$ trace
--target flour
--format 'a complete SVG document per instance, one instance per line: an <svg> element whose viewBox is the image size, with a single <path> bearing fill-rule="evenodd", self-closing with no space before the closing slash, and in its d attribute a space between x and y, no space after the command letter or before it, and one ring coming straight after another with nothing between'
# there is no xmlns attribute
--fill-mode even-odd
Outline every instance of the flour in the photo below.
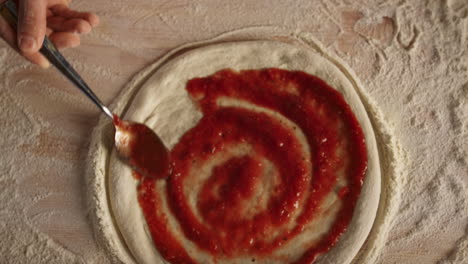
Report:
<svg viewBox="0 0 468 264"><path fill-rule="evenodd" d="M223 32L254 25L286 26L292 31L310 32L330 50L350 65L363 84L365 91L374 102L369 104L368 112L377 106L381 114L375 119L384 123L407 153L401 163L393 163L397 175L402 173L408 177L399 177L388 183L402 185L400 189L390 189L390 206L380 214L388 217L375 232L361 257L365 259L377 259L375 263L466 263L468 256L468 201L467 152L468 88L467 66L468 6L464 0L431 1L281 1L271 8L271 1L228 2L210 5L181 1L159 2L140 0L130 9L125 1L98 2L92 1L74 1L82 10L96 10L103 23L82 43L91 46L99 56L81 55L82 48L66 51L66 55L90 83L105 83L99 92L109 102L130 76L115 57L136 61L133 72L175 47L188 42L210 38ZM85 217L94 207L85 208L82 188L86 154L88 150L87 138L97 115L92 105L57 75L28 66L1 41L0 46L0 120L3 127L0 131L0 180L2 184L0 212L0 253L7 262L66 263L103 263L111 261L105 251L96 245ZM98 216L94 219L111 230L113 224ZM144 80L142 72L127 87ZM397 142L388 142L395 153L399 152ZM61 124L67 124L75 129L60 130ZM110 64L101 63L104 59L116 61ZM122 28L118 21L128 21ZM35 169L24 168L27 163ZM121 34L123 29L132 33ZM41 210L35 208L41 203Z"/></svg>
<svg viewBox="0 0 468 264"><path fill-rule="evenodd" d="M0 209L0 235L2 239L0 243L0 251L3 261L10 262L62 263L67 262L71 263L79 262L82 258L68 251L35 228L33 222L29 221L26 215L28 207L48 194L47 191L32 197L23 196L22 190L18 188L24 179L21 175L28 169L24 168L25 164L32 163L38 157L24 156L19 148L26 145L35 144L34 140L40 132L38 120L33 119L28 113L28 109L21 103L21 99L15 98L5 88L10 86L9 82L11 75L2 74L2 80L0 96L0 104L2 108L0 115L0 123L7 128L1 130L0 145L1 154L0 173L0 182L2 186L0 193L1 204ZM18 70L26 67L16 65L19 57L7 56L7 48L0 48L0 55L2 62ZM17 157L22 155L22 162L18 162Z"/></svg>

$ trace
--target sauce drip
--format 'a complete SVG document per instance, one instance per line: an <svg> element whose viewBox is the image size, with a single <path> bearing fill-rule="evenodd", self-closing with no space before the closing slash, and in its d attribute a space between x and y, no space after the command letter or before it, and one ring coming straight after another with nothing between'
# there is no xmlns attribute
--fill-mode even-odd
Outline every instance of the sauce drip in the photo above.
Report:
<svg viewBox="0 0 468 264"><path fill-rule="evenodd" d="M174 263L195 263L169 226L167 213L176 219L184 237L194 243L199 250L206 252L217 258L226 258L250 255L260 258L269 256L300 234L315 217L325 196L333 191L341 202L341 207L331 227L318 242L305 249L303 255L297 259L296 263L310 263L333 246L349 224L360 192L367 166L367 154L363 133L357 120L341 94L316 77L299 71L289 71L272 68L268 69L240 71L222 70L208 77L191 79L187 84L186 90L203 112L203 116L196 126L185 133L170 154L172 171L166 183L166 205L155 190L157 182L151 178L142 178L138 189L139 201L156 247L165 259ZM209 171L210 175L203 178L194 204L190 203L186 193L193 188L193 180L199 179L203 166L216 159L218 163ZM220 99L233 99L273 111L293 123L293 128L266 111L257 111L237 105L220 105ZM260 194L256 191L266 183L262 180L266 173L274 181L266 194ZM343 174L347 185L337 190L333 190L339 170ZM299 129L305 137L306 148L294 131ZM249 151L233 151L243 147ZM170 211L163 211L168 206Z"/></svg>

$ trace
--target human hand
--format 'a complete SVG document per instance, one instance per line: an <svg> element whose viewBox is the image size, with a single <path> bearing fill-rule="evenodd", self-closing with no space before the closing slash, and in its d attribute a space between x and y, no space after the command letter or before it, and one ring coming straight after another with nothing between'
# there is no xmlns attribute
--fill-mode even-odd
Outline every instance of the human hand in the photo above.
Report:
<svg viewBox="0 0 468 264"><path fill-rule="evenodd" d="M12 29L5 19L0 16L0 37L4 39L8 44L33 63L45 68L49 67L50 63L43 55L38 52L42 45L45 34L60 49L71 47L77 47L80 43L80 34L85 34L90 32L92 28L99 24L99 18L94 14L86 12L78 12L68 8L70 0L19 0L18 17L18 27L16 31Z"/></svg>

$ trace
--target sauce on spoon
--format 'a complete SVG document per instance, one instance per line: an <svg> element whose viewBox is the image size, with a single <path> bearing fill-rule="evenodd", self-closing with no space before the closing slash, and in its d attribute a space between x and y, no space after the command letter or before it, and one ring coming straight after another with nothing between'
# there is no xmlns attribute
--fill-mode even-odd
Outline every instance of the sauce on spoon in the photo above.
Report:
<svg viewBox="0 0 468 264"><path fill-rule="evenodd" d="M119 156L139 174L144 177L153 178L165 178L169 176L169 155L167 149L159 137L150 128L143 124L133 122L120 119L117 115L113 115L113 122L116 129L115 138L115 145Z"/></svg>

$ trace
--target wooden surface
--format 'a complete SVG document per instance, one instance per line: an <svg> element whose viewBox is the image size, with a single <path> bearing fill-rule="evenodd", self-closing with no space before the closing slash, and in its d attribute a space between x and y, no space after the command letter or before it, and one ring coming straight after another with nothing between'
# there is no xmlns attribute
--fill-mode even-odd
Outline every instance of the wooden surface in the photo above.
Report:
<svg viewBox="0 0 468 264"><path fill-rule="evenodd" d="M382 50L389 46L409 45L414 35L410 27L397 28L392 12L373 22L359 23L366 19L366 12L378 9L377 4L356 3L345 5L331 1L316 2L312 4L308 1L196 1L182 0L162 1L136 0L131 2L106 0L99 1L75 0L72 7L82 10L93 10L100 16L102 23L96 30L82 39L82 45L76 49L64 51L65 56L74 63L79 71L105 103L110 103L130 79L143 68L171 49L185 43L211 38L223 32L249 26L262 25L284 26L311 32L331 50L348 61L360 78L368 81L375 73L375 65L379 60L375 50L365 48L370 43ZM7 81L4 85L16 87L14 96L26 110L16 109L10 105L11 111L25 111L31 124L32 138L22 142L11 140L2 142L5 146L21 143L16 154L18 164L27 156L28 167L21 172L17 184L20 195L15 199L30 199L31 205L25 209L24 219L20 219L68 250L82 256L85 262L101 263L105 258L93 238L92 229L86 218L85 202L84 170L90 135L99 115L97 109L76 89L67 82L53 69L43 70L27 65L18 55L8 61L13 70L5 74ZM441 232L437 238L430 242L422 236L418 241L404 248L397 246L386 248L383 254L382 263L432 263L444 256L449 252L460 232ZM391 98L374 98L382 106L385 113L391 113ZM408 227L396 226L390 236L397 236L404 232ZM404 36L401 44L396 37L397 32ZM1 120L5 122L22 122L22 120ZM352 59L359 56L359 62ZM0 47L5 47L4 43L0 43Z"/></svg>

